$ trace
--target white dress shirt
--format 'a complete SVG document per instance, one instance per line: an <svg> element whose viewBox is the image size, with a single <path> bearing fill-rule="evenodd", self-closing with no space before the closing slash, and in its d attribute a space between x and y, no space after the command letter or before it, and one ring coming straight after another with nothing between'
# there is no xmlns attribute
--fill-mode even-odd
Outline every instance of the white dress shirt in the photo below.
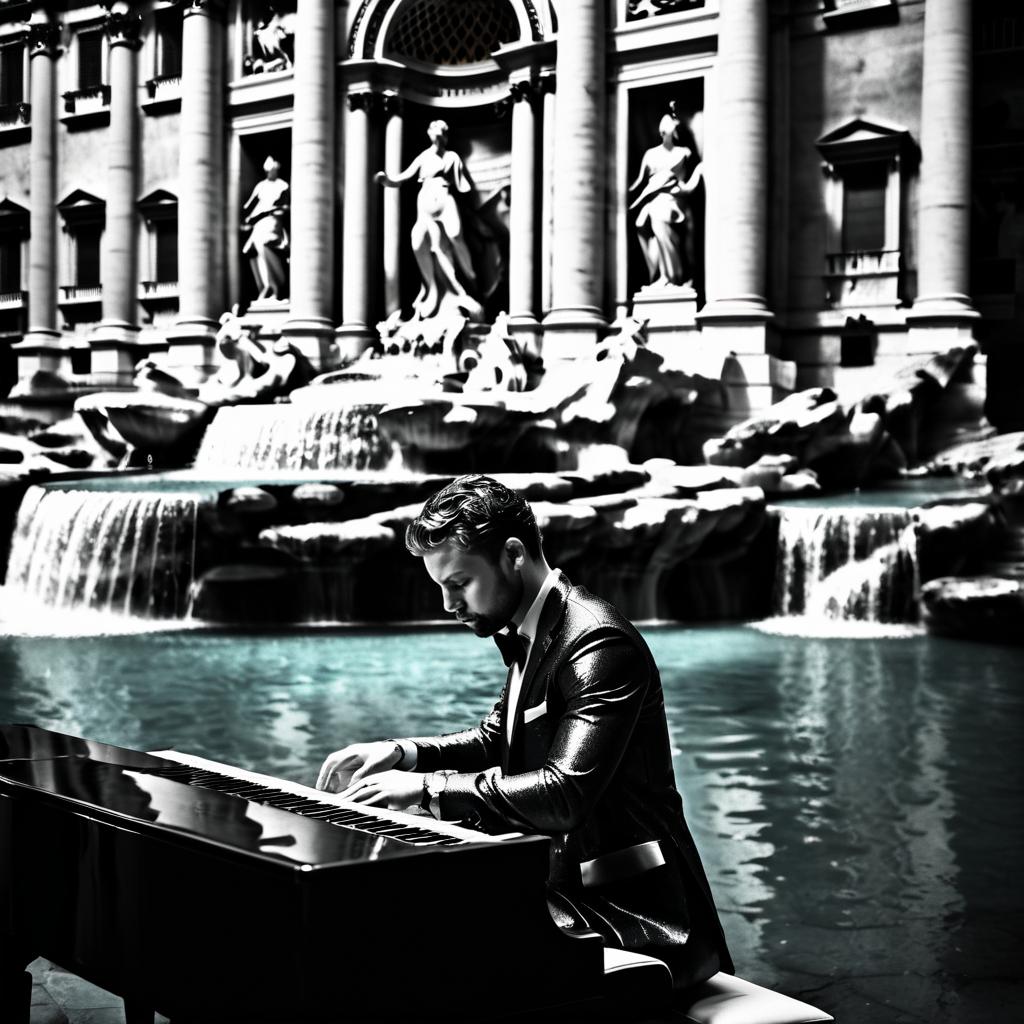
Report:
<svg viewBox="0 0 1024 1024"><path fill-rule="evenodd" d="M523 641L525 655L522 667L518 662L513 665L506 705L506 736L510 740L522 683L523 671L529 658L539 622L540 615L547 597L556 582L558 570L553 568L546 577L518 629Z"/></svg>

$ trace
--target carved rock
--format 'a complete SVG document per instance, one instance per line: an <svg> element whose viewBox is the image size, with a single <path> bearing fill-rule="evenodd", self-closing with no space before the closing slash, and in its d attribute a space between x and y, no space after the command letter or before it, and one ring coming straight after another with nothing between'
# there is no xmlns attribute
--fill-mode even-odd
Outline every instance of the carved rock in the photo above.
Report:
<svg viewBox="0 0 1024 1024"><path fill-rule="evenodd" d="M922 609L924 622L930 632L952 637L1018 645L1024 643L1024 631L1020 628L1024 619L1024 584L1021 580L995 577L941 577L922 586Z"/></svg>

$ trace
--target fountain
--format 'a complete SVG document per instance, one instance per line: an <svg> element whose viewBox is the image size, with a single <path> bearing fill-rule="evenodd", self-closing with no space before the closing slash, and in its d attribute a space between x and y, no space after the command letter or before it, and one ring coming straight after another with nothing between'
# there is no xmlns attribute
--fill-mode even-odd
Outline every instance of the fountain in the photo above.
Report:
<svg viewBox="0 0 1024 1024"><path fill-rule="evenodd" d="M7 576L7 595L10 606L23 602L52 609L85 609L102 613L159 619L185 616L192 584L199 505L203 496L198 493L161 494L32 487L27 492L18 513Z"/></svg>
<svg viewBox="0 0 1024 1024"><path fill-rule="evenodd" d="M264 342L250 322L225 313L218 339L223 364L211 379L192 389L151 360L139 366L138 391L80 398L77 412L107 452L161 472L110 476L101 484L58 483L30 488L18 515L7 577L8 598L120 615L236 624L420 620L438 616L435 599L403 549L402 532L426 496L459 472L478 471L505 477L534 501L551 556L577 580L613 600L634 620L761 618L772 606L767 495L789 495L892 475L912 450L906 401L872 396L847 409L829 388L800 392L706 446L707 466L683 466L659 455L677 449L690 406L713 381L669 367L646 343L645 323L623 318L586 359L545 368L513 339L506 315L468 340L391 353L394 323L380 324L381 343L352 364L309 380L308 366L285 344ZM919 517L906 511L826 512L791 508L779 513L774 613L838 621L915 622L921 586ZM971 352L960 349L926 366L932 386L907 390L924 408ZM950 567L930 558L926 581Z"/></svg>
<svg viewBox="0 0 1024 1024"><path fill-rule="evenodd" d="M792 508L779 511L779 536L774 601L776 615L892 623L916 621L919 585L916 526L910 510L822 510L810 508Z"/></svg>

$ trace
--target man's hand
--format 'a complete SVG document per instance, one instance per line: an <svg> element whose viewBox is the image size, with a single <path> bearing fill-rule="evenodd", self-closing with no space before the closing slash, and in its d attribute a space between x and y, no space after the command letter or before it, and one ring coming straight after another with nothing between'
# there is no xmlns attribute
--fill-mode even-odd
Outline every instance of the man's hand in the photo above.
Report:
<svg viewBox="0 0 1024 1024"><path fill-rule="evenodd" d="M361 803L398 809L419 805L422 798L424 777L423 773L398 770L389 770L374 774L353 782L339 794L343 798Z"/></svg>
<svg viewBox="0 0 1024 1024"><path fill-rule="evenodd" d="M401 755L394 742L381 741L352 744L330 754L325 760L321 768L316 785L317 789L329 792L340 792L368 776L387 771L397 765Z"/></svg>

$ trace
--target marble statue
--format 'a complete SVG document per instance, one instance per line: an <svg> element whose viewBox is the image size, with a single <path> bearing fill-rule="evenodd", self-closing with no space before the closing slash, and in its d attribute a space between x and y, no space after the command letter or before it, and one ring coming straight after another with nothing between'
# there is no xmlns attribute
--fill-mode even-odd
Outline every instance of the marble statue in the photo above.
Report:
<svg viewBox="0 0 1024 1024"><path fill-rule="evenodd" d="M290 54L293 44L294 29L293 28L294 14L282 13L269 6L266 11L256 22L253 32L253 41L260 54L249 59L249 68L254 73L279 71L291 69L294 63Z"/></svg>
<svg viewBox="0 0 1024 1024"><path fill-rule="evenodd" d="M285 339L275 339L269 346L259 336L259 325L242 319L233 311L222 315L216 341L222 363L214 376L199 387L197 399L210 405L236 404L242 402L270 402L309 382L314 373L306 357Z"/></svg>
<svg viewBox="0 0 1024 1024"><path fill-rule="evenodd" d="M473 192L473 184L459 154L448 148L448 124L441 119L430 122L427 132L431 145L418 154L407 168L393 177L382 171L375 174L375 180L383 186L398 187L415 176L420 185L417 201L417 218L411 231L411 241L422 280L421 288L414 304L415 318L426 319L447 311L458 311L474 319L482 312L479 302L472 296L477 287L477 277L463 231L463 220L455 194L467 196Z"/></svg>
<svg viewBox="0 0 1024 1024"><path fill-rule="evenodd" d="M662 143L644 152L637 178L629 187L629 193L640 192L630 205L630 210L638 211L635 223L649 275L650 284L655 287L688 285L693 281L693 235L689 196L696 188L702 176L702 164L698 162L687 179L684 174L694 155L690 148L678 144L678 118L671 112L662 118L659 127Z"/></svg>
<svg viewBox="0 0 1024 1024"><path fill-rule="evenodd" d="M288 276L287 256L289 245L286 218L289 205L289 184L280 177L280 163L272 157L268 157L263 166L267 176L257 184L243 206L244 226L251 230L242 250L249 258L251 268L259 290L258 300L274 299L282 300L287 296Z"/></svg>

